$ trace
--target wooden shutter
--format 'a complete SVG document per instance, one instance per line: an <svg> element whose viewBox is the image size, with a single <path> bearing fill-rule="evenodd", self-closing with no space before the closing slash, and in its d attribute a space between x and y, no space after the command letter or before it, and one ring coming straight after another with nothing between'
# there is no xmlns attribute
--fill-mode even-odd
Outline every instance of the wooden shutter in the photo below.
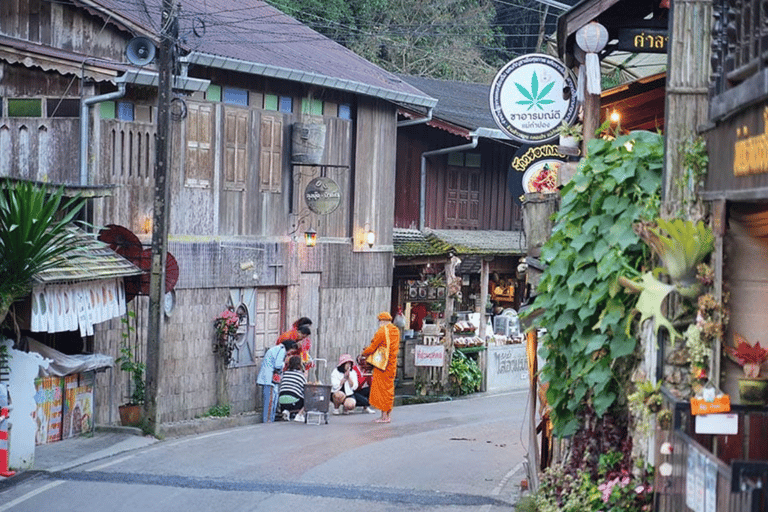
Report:
<svg viewBox="0 0 768 512"><path fill-rule="evenodd" d="M212 121L213 105L207 104L188 103L188 110L186 136L187 146L185 173L187 184L193 186L209 186L213 173L212 148Z"/></svg>
<svg viewBox="0 0 768 512"><path fill-rule="evenodd" d="M237 109L227 107L225 111L225 161L224 170L225 184L231 188L244 189L246 179L247 159L247 142L248 138L247 133L249 110Z"/></svg>
<svg viewBox="0 0 768 512"><path fill-rule="evenodd" d="M446 183L447 190L446 191L446 219L455 221L457 217L458 189L458 176L459 172L456 170L449 170Z"/></svg>
<svg viewBox="0 0 768 512"><path fill-rule="evenodd" d="M282 116L262 115L260 133L260 190L263 192L269 192L280 193L282 182L282 153L283 125Z"/></svg>
<svg viewBox="0 0 768 512"><path fill-rule="evenodd" d="M469 227L474 228L479 227L480 172L456 168L449 168L447 173L446 188L446 208L445 213L448 227Z"/></svg>

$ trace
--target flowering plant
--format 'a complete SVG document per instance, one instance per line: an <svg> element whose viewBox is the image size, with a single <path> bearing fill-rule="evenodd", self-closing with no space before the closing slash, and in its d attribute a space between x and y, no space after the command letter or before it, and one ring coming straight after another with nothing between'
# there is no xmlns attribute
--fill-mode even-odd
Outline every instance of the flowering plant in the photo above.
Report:
<svg viewBox="0 0 768 512"><path fill-rule="evenodd" d="M219 314L214 321L214 327L218 337L225 336L231 336L236 334L239 326L239 316L233 311L228 309Z"/></svg>

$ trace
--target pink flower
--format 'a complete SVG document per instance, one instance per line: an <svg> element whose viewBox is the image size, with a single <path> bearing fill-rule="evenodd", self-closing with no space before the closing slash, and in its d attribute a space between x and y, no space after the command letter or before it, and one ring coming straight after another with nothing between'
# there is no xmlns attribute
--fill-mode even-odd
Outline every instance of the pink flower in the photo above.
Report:
<svg viewBox="0 0 768 512"><path fill-rule="evenodd" d="M634 490L636 494L641 494L645 489L646 488L642 485L638 485Z"/></svg>

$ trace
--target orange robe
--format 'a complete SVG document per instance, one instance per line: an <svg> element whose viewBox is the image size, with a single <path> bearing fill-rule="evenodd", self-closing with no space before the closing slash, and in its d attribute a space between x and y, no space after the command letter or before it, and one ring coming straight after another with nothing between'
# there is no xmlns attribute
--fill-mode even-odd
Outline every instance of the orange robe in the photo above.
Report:
<svg viewBox="0 0 768 512"><path fill-rule="evenodd" d="M382 326L377 330L369 346L364 349L362 353L365 356L372 355L381 345L386 346L387 340L386 341L385 329L389 331L389 355L387 365L385 370L380 370L374 367L369 401L373 407L385 412L390 412L393 406L395 386L394 383L397 370L397 364L400 341L400 330L394 325L390 323Z"/></svg>

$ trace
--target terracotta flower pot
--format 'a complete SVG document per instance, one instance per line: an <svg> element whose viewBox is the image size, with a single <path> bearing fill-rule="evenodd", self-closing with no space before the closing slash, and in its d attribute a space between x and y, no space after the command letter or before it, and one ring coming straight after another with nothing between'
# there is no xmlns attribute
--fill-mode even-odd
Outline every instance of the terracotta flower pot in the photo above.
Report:
<svg viewBox="0 0 768 512"><path fill-rule="evenodd" d="M123 405L119 406L119 412L122 426L137 426L141 423L142 417L142 405L130 404L128 405Z"/></svg>

